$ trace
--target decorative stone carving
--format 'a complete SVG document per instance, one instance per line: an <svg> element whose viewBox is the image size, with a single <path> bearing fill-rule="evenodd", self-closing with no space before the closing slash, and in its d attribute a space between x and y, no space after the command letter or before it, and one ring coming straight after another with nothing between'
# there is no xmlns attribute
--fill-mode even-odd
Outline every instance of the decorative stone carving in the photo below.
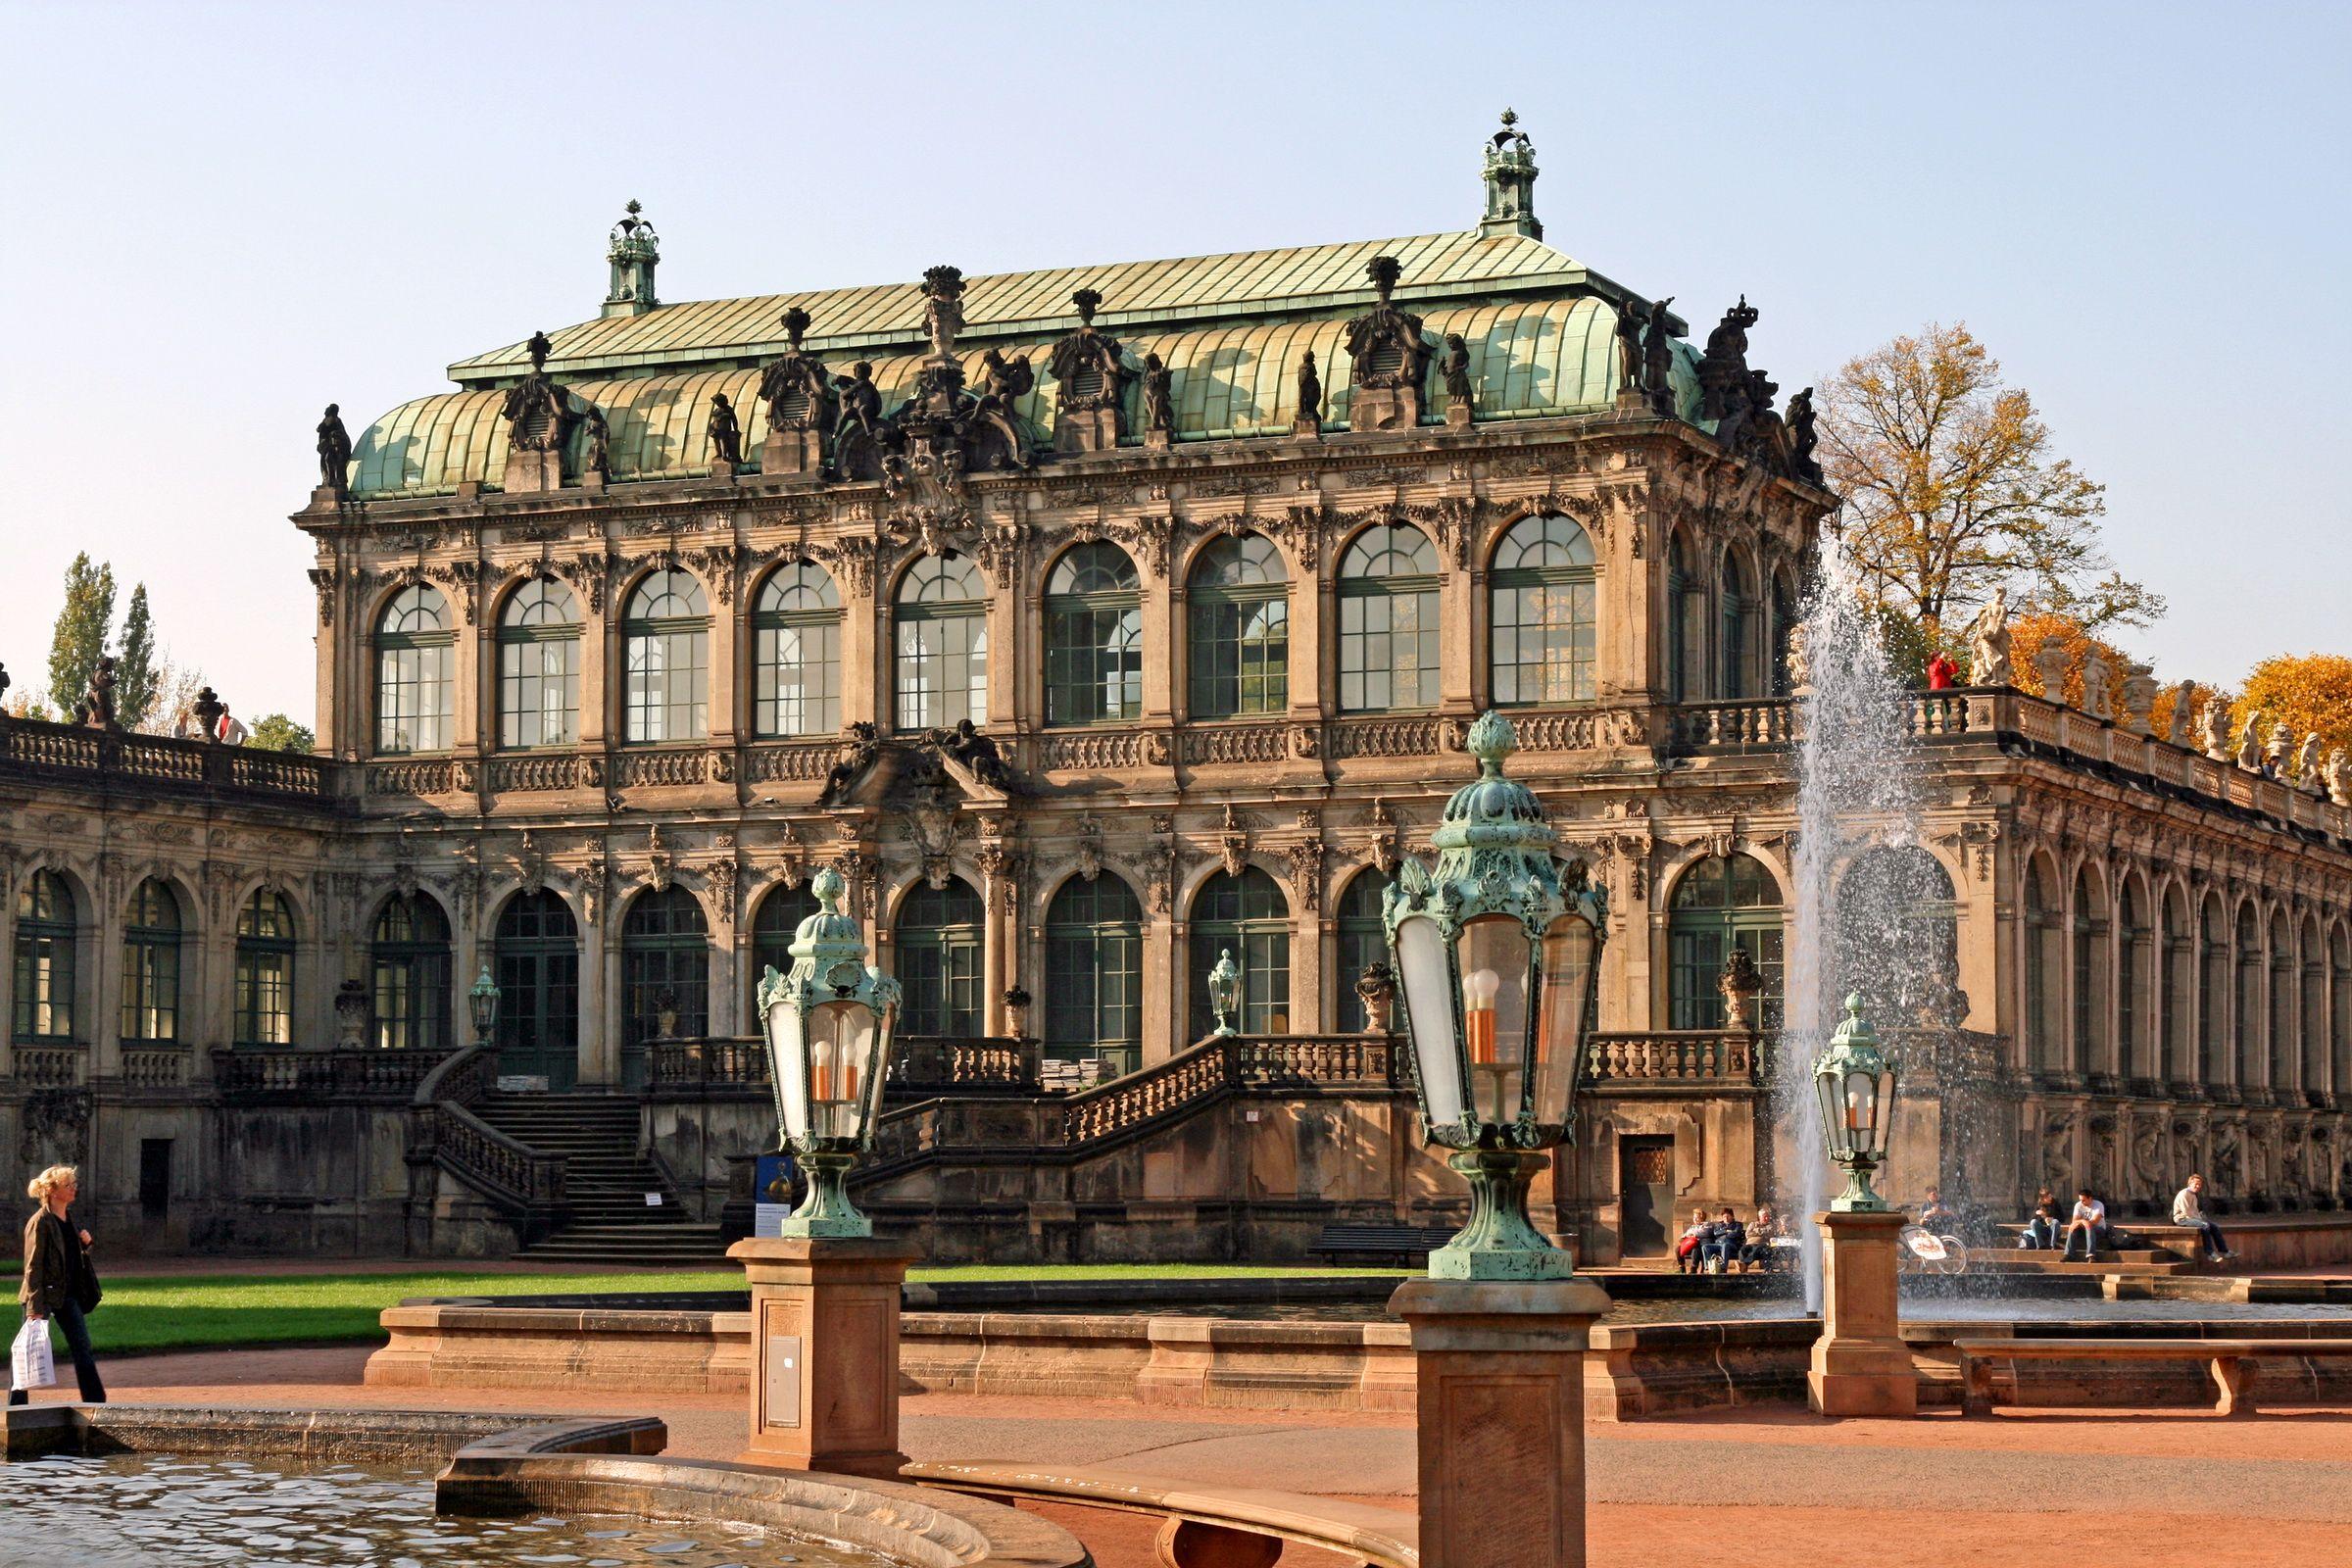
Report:
<svg viewBox="0 0 2352 1568"><path fill-rule="evenodd" d="M1081 816L1076 825L1077 843L1076 860L1077 873L1082 880L1092 883L1098 879L1102 865L1102 825L1100 819L1091 815Z"/></svg>
<svg viewBox="0 0 2352 1568"><path fill-rule="evenodd" d="M2352 806L2352 758L2348 758L2345 749L2337 748L2329 754L2325 774L2325 783L2328 799L2337 806Z"/></svg>
<svg viewBox="0 0 2352 1568"><path fill-rule="evenodd" d="M676 864L674 856L663 843L660 823L649 824L648 838L647 874L649 885L657 892L665 891L672 885Z"/></svg>
<svg viewBox="0 0 2352 1568"><path fill-rule="evenodd" d="M1309 913L1320 910L1324 868L1327 853L1327 845L1318 837L1294 843L1287 847L1286 853L1291 868L1291 882L1301 907Z"/></svg>
<svg viewBox="0 0 2352 1568"><path fill-rule="evenodd" d="M2193 749L2194 742L2192 731L2195 717L2193 704L2194 681L2182 680L2176 685L2166 740L2169 744L2185 749Z"/></svg>
<svg viewBox="0 0 2352 1568"><path fill-rule="evenodd" d="M319 490L339 501L348 497L348 470L353 449L349 435L339 416L339 405L331 403L325 407L322 418L316 427L317 448L320 468Z"/></svg>
<svg viewBox="0 0 2352 1568"><path fill-rule="evenodd" d="M1825 475L1815 456L1818 445L1817 415L1813 405L1814 387L1807 386L1791 398L1787 418L1789 446L1788 466L1790 476L1808 484L1819 486L1825 484Z"/></svg>
<svg viewBox="0 0 2352 1568"><path fill-rule="evenodd" d="M1447 333L1445 338L1446 350L1441 362L1441 372L1446 390L1446 423L1453 427L1465 427L1473 422L1475 411L1468 351L1464 338L1458 333Z"/></svg>
<svg viewBox="0 0 2352 1568"><path fill-rule="evenodd" d="M367 983L355 978L347 978L341 982L333 1002L333 1008L336 1021L336 1049L343 1051L364 1050L370 1009L370 1000Z"/></svg>
<svg viewBox="0 0 2352 1568"><path fill-rule="evenodd" d="M1290 750L1293 757L1303 760L1310 760L1319 756L1321 739L1319 727L1313 724L1299 723L1292 726L1290 732Z"/></svg>
<svg viewBox="0 0 2352 1568"><path fill-rule="evenodd" d="M822 358L803 351L803 340L811 318L807 311L797 306L785 311L779 320L787 333L789 349L764 369L758 393L767 412L768 434L761 446L760 465L761 473L795 475L821 473L824 467L823 437L838 420L835 383Z"/></svg>
<svg viewBox="0 0 2352 1568"><path fill-rule="evenodd" d="M1745 301L1743 293L1736 306L1728 310L1709 337L1695 373L1701 389L1700 417L1719 421L1730 416L1748 396L1750 371L1745 359L1748 344L1746 329L1757 322L1759 312Z"/></svg>
<svg viewBox="0 0 2352 1568"><path fill-rule="evenodd" d="M2292 732L2284 721L2274 719L2264 748L2262 771L2266 777L2283 780L2287 777L2294 741Z"/></svg>
<svg viewBox="0 0 2352 1568"><path fill-rule="evenodd" d="M2000 587L1968 625L1964 634L1969 644L1971 664L1969 679L1972 685L1983 687L2009 687L2015 682L2011 662L2006 587Z"/></svg>
<svg viewBox="0 0 2352 1568"><path fill-rule="evenodd" d="M1673 345L1674 334L1669 309L1674 297L1668 296L1650 305L1642 343L1642 371L1641 384L1654 412L1671 417L1675 413L1671 374L1674 360Z"/></svg>
<svg viewBox="0 0 2352 1568"><path fill-rule="evenodd" d="M83 1089L43 1089L30 1092L23 1102L20 1128L19 1168L37 1169L53 1163L83 1164L88 1158L88 1132L92 1101L91 1091Z"/></svg>
<svg viewBox="0 0 2352 1568"><path fill-rule="evenodd" d="M1367 814L1366 822L1372 831L1367 846L1367 857L1383 875L1393 875L1402 857L1402 842L1397 823L1383 800L1376 799Z"/></svg>
<svg viewBox="0 0 2352 1568"><path fill-rule="evenodd" d="M1113 450L1125 433L1124 393L1130 376L1119 341L1093 325L1102 296L1093 288L1080 288L1071 300L1081 319L1078 329L1054 344L1049 364L1056 382L1055 449L1066 454ZM1152 425L1147 415L1147 428L1165 428Z"/></svg>
<svg viewBox="0 0 2352 1568"><path fill-rule="evenodd" d="M2246 771L2259 773L2262 769L2261 729L2263 714L2258 710L2249 712L2242 726L2235 755L2236 765Z"/></svg>
<svg viewBox="0 0 2352 1568"><path fill-rule="evenodd" d="M2034 652L2034 659L2041 684L2043 700L2057 704L2064 704L2063 688L2069 661L2069 651L2060 640L2052 638L2043 642Z"/></svg>
<svg viewBox="0 0 2352 1568"><path fill-rule="evenodd" d="M853 365L851 374L832 379L839 413L833 433L832 475L845 480L870 480L880 478L883 459L887 455L890 432L884 420L880 393L872 379L871 362L859 361Z"/></svg>
<svg viewBox="0 0 2352 1568"><path fill-rule="evenodd" d="M2217 696L2207 702L2203 710L2204 754L2211 760L2227 764L2233 760L2229 705Z"/></svg>
<svg viewBox="0 0 2352 1568"><path fill-rule="evenodd" d="M590 403L583 417L585 437L581 466L582 482L600 486L611 480L610 428L608 419L602 408Z"/></svg>
<svg viewBox="0 0 2352 1568"><path fill-rule="evenodd" d="M1379 301L1372 311L1347 324L1345 341L1353 363L1353 388L1349 417L1351 430L1412 429L1420 421L1426 373L1431 356L1420 318L1394 305L1391 297L1402 270L1395 257L1380 256L1368 263L1366 272Z"/></svg>
<svg viewBox="0 0 2352 1568"><path fill-rule="evenodd" d="M1748 1006L1763 985L1762 977L1745 949L1734 946L1717 980L1724 1003L1724 1028L1734 1030L1748 1030L1754 1025Z"/></svg>
<svg viewBox="0 0 2352 1568"><path fill-rule="evenodd" d="M532 368L530 375L509 390L501 411L509 428L509 455L502 487L509 493L551 492L562 488L562 457L575 418L566 395L545 374L545 365L553 346L543 331L535 331L526 345Z"/></svg>
<svg viewBox="0 0 2352 1568"><path fill-rule="evenodd" d="M1228 804L1223 809L1222 825L1218 841L1219 858L1227 875L1239 877L1248 865L1251 838L1232 805Z"/></svg>
<svg viewBox="0 0 2352 1568"><path fill-rule="evenodd" d="M2082 675L2082 710L2095 718L2105 721L2114 718L2112 667L2094 643L2088 646Z"/></svg>
<svg viewBox="0 0 2352 1568"><path fill-rule="evenodd" d="M835 808L846 804L851 793L871 768L881 754L881 736L874 722L859 720L845 726L835 764L829 771L815 803L820 808Z"/></svg>
<svg viewBox="0 0 2352 1568"><path fill-rule="evenodd" d="M2305 736L2295 766L2295 782L2302 791L2323 800L2327 797L2327 785L2323 775L2322 752L2323 738L2315 731Z"/></svg>
<svg viewBox="0 0 2352 1568"><path fill-rule="evenodd" d="M1323 420L1323 389L1312 348L1301 351L1296 373L1296 410L1292 433L1303 436L1320 436Z"/></svg>
<svg viewBox="0 0 2352 1568"><path fill-rule="evenodd" d="M1142 414L1146 447L1163 449L1172 445L1174 425L1172 387L1172 373L1166 367L1156 353L1146 355L1141 380Z"/></svg>
<svg viewBox="0 0 2352 1568"><path fill-rule="evenodd" d="M711 395L708 434L712 477L732 476L742 463L741 432L738 417L727 395L715 392Z"/></svg>

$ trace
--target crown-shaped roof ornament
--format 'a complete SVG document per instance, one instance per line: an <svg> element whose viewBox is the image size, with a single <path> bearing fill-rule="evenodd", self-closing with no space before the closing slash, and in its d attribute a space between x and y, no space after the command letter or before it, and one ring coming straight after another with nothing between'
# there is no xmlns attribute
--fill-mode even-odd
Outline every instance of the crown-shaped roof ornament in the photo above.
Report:
<svg viewBox="0 0 2352 1568"><path fill-rule="evenodd" d="M811 321L810 314L797 305L783 312L779 321L786 331L791 349L796 353L801 350L805 334Z"/></svg>
<svg viewBox="0 0 2352 1568"><path fill-rule="evenodd" d="M547 361L552 353L552 342L543 330L535 330L526 345L534 375L542 374Z"/></svg>
<svg viewBox="0 0 2352 1568"><path fill-rule="evenodd" d="M1072 295L1072 302L1077 311L1083 324L1091 325L1102 299L1098 291L1090 287L1083 287Z"/></svg>
<svg viewBox="0 0 2352 1568"><path fill-rule="evenodd" d="M1390 305L1393 291L1401 273L1401 265L1394 256L1381 255L1374 258L1367 264L1366 274L1376 291L1380 302L1384 306Z"/></svg>

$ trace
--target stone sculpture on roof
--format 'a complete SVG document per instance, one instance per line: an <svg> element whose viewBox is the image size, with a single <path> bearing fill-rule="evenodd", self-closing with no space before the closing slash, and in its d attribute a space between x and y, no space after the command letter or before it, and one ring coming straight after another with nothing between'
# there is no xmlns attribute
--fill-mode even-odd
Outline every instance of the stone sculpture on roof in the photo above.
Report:
<svg viewBox="0 0 2352 1568"><path fill-rule="evenodd" d="M591 404L582 417L586 428L586 438L581 466L583 476L592 476L600 480L609 480L611 476L610 452L610 429L608 419L601 407Z"/></svg>
<svg viewBox="0 0 2352 1568"><path fill-rule="evenodd" d="M722 466L730 474L741 462L741 433L737 416L726 393L713 393L711 397L708 440L714 467Z"/></svg>
<svg viewBox="0 0 2352 1568"><path fill-rule="evenodd" d="M316 428L317 447L320 467L320 488L330 490L339 498L348 496L348 467L353 449L347 430L339 416L339 405L329 403L325 408L323 416Z"/></svg>
<svg viewBox="0 0 2352 1568"><path fill-rule="evenodd" d="M1983 687L2002 687L2011 685L2013 681L2005 587L2000 587L1971 622L1964 633L1971 651L1970 684Z"/></svg>
<svg viewBox="0 0 2352 1568"><path fill-rule="evenodd" d="M2176 686L2167 738L2170 744L2184 748L2193 748L2193 698L2195 682L2183 679Z"/></svg>
<svg viewBox="0 0 2352 1568"><path fill-rule="evenodd" d="M501 410L509 427L509 445L512 453L560 454L567 441L574 418L565 396L545 373L545 365L553 347L545 332L535 330L527 345L532 368L530 375L510 390Z"/></svg>
<svg viewBox="0 0 2352 1568"><path fill-rule="evenodd" d="M1787 422L1789 439L1788 466L1791 476L1801 481L1818 486L1824 483L1825 476L1815 456L1818 444L1817 417L1813 403L1814 388L1808 386L1792 397L1788 413Z"/></svg>
<svg viewBox="0 0 2352 1568"><path fill-rule="evenodd" d="M1120 342L1093 324L1102 297L1093 288L1081 288L1071 298L1081 319L1078 329L1054 343L1048 363L1057 383L1055 444L1063 452L1099 451L1113 447L1124 434L1124 391L1132 373L1126 368Z"/></svg>
<svg viewBox="0 0 2352 1568"><path fill-rule="evenodd" d="M1621 391L1641 391L1643 385L1642 332L1644 314L1638 303L1629 299L1618 304L1615 326L1615 339L1618 351L1619 384Z"/></svg>
<svg viewBox="0 0 2352 1568"><path fill-rule="evenodd" d="M1297 368L1295 432L1305 434L1320 433L1323 415L1323 394L1314 352L1308 348L1302 352Z"/></svg>
<svg viewBox="0 0 2352 1568"><path fill-rule="evenodd" d="M1653 408L1661 415L1670 416L1674 413L1671 383L1674 333L1669 313L1673 298L1669 296L1652 303L1642 342L1642 387L1649 395Z"/></svg>
<svg viewBox="0 0 2352 1568"><path fill-rule="evenodd" d="M1470 401L1473 397L1469 356L1465 340L1460 333L1447 333L1445 337L1446 351L1440 368L1448 398Z"/></svg>
<svg viewBox="0 0 2352 1568"><path fill-rule="evenodd" d="M1746 329L1758 320L1758 311L1747 304L1742 293L1738 304L1726 312L1718 325L1710 334L1696 372L1701 390L1700 417L1710 420L1722 420L1748 392L1749 372L1745 357L1748 345Z"/></svg>
<svg viewBox="0 0 2352 1568"><path fill-rule="evenodd" d="M1146 355L1141 380L1143 426L1148 433L1173 433L1174 414L1172 392L1172 374L1156 353Z"/></svg>
<svg viewBox="0 0 2352 1568"><path fill-rule="evenodd" d="M1355 430L1408 428L1418 423L1431 350L1424 337L1422 318L1394 305L1392 295L1402 269L1395 257L1379 256L1366 265L1366 274L1377 294L1375 309L1348 323L1344 340L1353 362L1353 393L1350 405L1350 427Z"/></svg>
<svg viewBox="0 0 2352 1568"><path fill-rule="evenodd" d="M770 433L822 431L832 422L833 383L822 358L803 351L803 338L811 319L808 312L796 306L783 313L780 321L788 335L789 349L765 368L757 394L766 407Z"/></svg>

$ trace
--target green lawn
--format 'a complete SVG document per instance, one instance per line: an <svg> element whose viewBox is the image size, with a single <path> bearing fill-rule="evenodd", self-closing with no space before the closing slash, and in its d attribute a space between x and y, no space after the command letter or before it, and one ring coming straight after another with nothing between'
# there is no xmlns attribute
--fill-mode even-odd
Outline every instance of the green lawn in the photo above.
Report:
<svg viewBox="0 0 2352 1568"><path fill-rule="evenodd" d="M454 1269L399 1274L316 1273L283 1275L124 1276L106 1281L104 1302L89 1318L93 1341L100 1353L298 1342L368 1342L381 1340L378 1313L412 1297L600 1294L741 1290L744 1275L732 1268L703 1272L615 1273L591 1275L489 1273ZM1279 1266L1147 1264L1143 1265L975 1265L916 1268L909 1277L917 1281L1197 1279L1321 1273L1325 1270ZM1391 1274L1396 1270L1345 1270L1332 1272Z"/></svg>

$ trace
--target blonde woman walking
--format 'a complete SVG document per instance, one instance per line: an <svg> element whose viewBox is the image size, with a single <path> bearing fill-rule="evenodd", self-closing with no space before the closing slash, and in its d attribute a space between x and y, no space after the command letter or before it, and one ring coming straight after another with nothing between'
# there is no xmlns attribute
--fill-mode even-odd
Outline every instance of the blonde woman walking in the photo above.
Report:
<svg viewBox="0 0 2352 1568"><path fill-rule="evenodd" d="M77 1194L77 1172L73 1166L57 1165L41 1172L26 1189L38 1206L26 1223L24 1236L24 1272L19 1295L28 1321L54 1320L63 1330L74 1360L82 1403L101 1403L107 1400L87 1331L85 1313L97 1305L100 1294L95 1271L88 1258L89 1235L73 1224L69 1210ZM11 1389L10 1404L28 1403L28 1391Z"/></svg>

